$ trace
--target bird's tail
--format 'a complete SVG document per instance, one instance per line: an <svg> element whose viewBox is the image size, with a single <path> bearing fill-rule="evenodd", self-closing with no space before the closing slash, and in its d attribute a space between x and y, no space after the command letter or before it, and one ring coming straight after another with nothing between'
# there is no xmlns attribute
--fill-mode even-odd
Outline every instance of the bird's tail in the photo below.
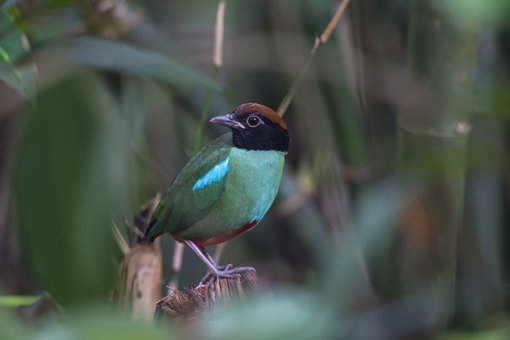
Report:
<svg viewBox="0 0 510 340"><path fill-rule="evenodd" d="M138 243L144 245L152 243L152 241L148 238L147 237L145 234L142 238L140 238Z"/></svg>
<svg viewBox="0 0 510 340"><path fill-rule="evenodd" d="M148 244L153 242L155 238L162 234L162 233L159 227L159 220L157 219L153 219L149 225L146 231L144 236L139 241L140 244Z"/></svg>

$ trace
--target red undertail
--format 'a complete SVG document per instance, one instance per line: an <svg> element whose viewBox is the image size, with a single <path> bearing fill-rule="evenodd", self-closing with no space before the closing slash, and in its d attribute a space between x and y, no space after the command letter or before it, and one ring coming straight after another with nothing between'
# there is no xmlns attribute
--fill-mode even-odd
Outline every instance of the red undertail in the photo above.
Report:
<svg viewBox="0 0 510 340"><path fill-rule="evenodd" d="M192 240L197 246L201 247L216 244L225 242L241 234L242 233L247 231L255 227L258 222L257 220L250 222L245 225L239 229L234 231L234 232L224 235L211 238L203 240Z"/></svg>

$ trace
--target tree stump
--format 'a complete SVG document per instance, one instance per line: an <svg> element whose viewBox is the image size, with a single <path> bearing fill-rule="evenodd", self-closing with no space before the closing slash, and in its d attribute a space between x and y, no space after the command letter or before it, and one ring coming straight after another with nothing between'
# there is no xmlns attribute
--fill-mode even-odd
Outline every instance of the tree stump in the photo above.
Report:
<svg viewBox="0 0 510 340"><path fill-rule="evenodd" d="M212 308L215 304L237 298L244 299L246 292L253 291L259 287L259 282L256 272L251 271L241 272L240 278L229 279L213 277L208 283L179 290L169 289L168 295L159 301L156 308L156 313L157 317L165 319L184 320L195 319L200 312Z"/></svg>

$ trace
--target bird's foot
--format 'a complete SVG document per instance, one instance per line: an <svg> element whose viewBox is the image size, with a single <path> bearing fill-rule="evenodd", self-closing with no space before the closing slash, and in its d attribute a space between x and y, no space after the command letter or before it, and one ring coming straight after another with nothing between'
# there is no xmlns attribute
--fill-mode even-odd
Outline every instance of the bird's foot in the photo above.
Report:
<svg viewBox="0 0 510 340"><path fill-rule="evenodd" d="M213 273L214 272L208 271L208 273L201 279L200 284L200 285L208 283L214 276L221 277L222 277L221 274L222 273L230 270L235 267L231 264L228 264L224 266L218 266L216 267L217 271Z"/></svg>
<svg viewBox="0 0 510 340"><path fill-rule="evenodd" d="M232 264L228 264L224 266L217 266L215 271L211 271L202 278L199 285L208 285L211 281L213 277L224 278L230 279L233 278L240 278L241 276L240 274L247 271L252 271L257 272L253 267L234 267Z"/></svg>

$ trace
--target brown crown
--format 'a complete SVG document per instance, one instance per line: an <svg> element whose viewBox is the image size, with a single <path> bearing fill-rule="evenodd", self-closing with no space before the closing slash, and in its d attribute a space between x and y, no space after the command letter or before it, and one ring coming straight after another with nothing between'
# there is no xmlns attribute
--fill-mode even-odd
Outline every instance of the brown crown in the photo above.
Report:
<svg viewBox="0 0 510 340"><path fill-rule="evenodd" d="M286 130L287 126L281 117L272 109L261 104L255 103L247 103L239 105L233 112L236 115L242 115L248 113L254 112L258 112L272 122L279 125L282 128Z"/></svg>

